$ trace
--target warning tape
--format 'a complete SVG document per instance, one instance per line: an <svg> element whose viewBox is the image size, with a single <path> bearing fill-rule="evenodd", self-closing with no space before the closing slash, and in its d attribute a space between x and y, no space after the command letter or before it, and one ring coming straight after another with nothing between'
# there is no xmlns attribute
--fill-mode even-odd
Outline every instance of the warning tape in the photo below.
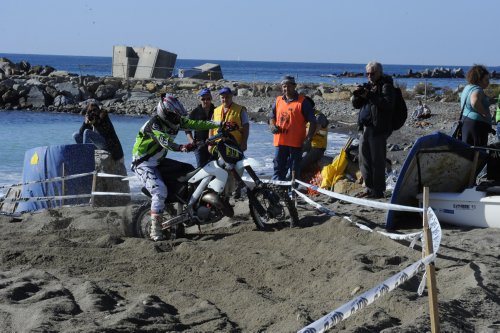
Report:
<svg viewBox="0 0 500 333"><path fill-rule="evenodd" d="M105 173L97 173L94 171L86 173L64 176L56 177L48 179L39 180L21 183L8 185L0 185L0 189L1 189L20 186L41 183L47 183L60 181L74 179L83 177L96 174L99 177L108 177L123 178L123 179L128 178L122 175L118 175Z"/></svg>
<svg viewBox="0 0 500 333"><path fill-rule="evenodd" d="M319 187L303 182L297 179L296 182L303 186L307 187L326 195L340 200L360 205L376 208L382 209L399 211L414 212L423 213L423 208L405 206L401 205L386 203L379 202L365 199L357 198L346 195L341 194L323 189Z"/></svg>
<svg viewBox="0 0 500 333"><path fill-rule="evenodd" d="M127 179L130 178L122 175L118 175L105 173L97 173L98 178L99 177L112 178L122 178L122 180L126 180L126 177Z"/></svg>
<svg viewBox="0 0 500 333"><path fill-rule="evenodd" d="M421 239L423 235L422 231L409 234L397 234L378 231L376 232L395 240L400 240L411 241L412 243L409 247L413 248L414 241ZM336 216L336 213L309 198L308 196L294 189L295 193L307 203L316 208L319 212L324 213L330 216ZM343 218L354 224L361 229L371 232L375 231L364 224L357 223L352 221L349 217L345 216ZM430 226L432 221L429 221ZM437 250L435 247L435 253ZM435 216L433 212L431 213ZM436 224L439 226L439 223ZM440 234L440 228L439 231ZM434 236L434 230L433 233Z"/></svg>
<svg viewBox="0 0 500 333"><path fill-rule="evenodd" d="M332 211L318 203L309 198L308 196L294 189L294 192L306 202L317 209L317 210L330 216L336 216L336 213Z"/></svg>
<svg viewBox="0 0 500 333"><path fill-rule="evenodd" d="M13 199L7 198L2 200L2 202L29 202L36 201L34 202L44 201L61 200L68 199L85 198L95 196L104 196L102 195L111 196L130 196L130 193L116 192L93 192L89 194L69 195L60 196L38 197L22 197Z"/></svg>
<svg viewBox="0 0 500 333"><path fill-rule="evenodd" d="M422 270L429 264L435 260L436 254L432 254L407 267L407 268L389 278L382 283L357 297L310 324L298 331L300 333L319 333L324 332L367 306L382 296L400 286Z"/></svg>
<svg viewBox="0 0 500 333"><path fill-rule="evenodd" d="M2 185L1 184L0 189L13 187L27 185L41 183L46 183L60 181L65 180L74 179L78 178L95 174L95 170L94 172L85 173L66 176L56 177L50 179L46 179L15 184L9 185Z"/></svg>
<svg viewBox="0 0 500 333"><path fill-rule="evenodd" d="M408 280L422 270L431 262L435 260L441 242L442 234L441 228L438 220L433 210L429 207L427 211L428 222L432 235L434 253L416 262L399 273L394 275L379 285L371 289L354 299L345 304L316 321L300 330L299 333L317 333L326 331L338 323L372 303L383 295L393 290ZM425 245L422 231L410 234L402 235L378 231L377 232L392 239L399 240L406 240L411 241L410 247L413 247L417 239L421 239L422 243L422 250L424 250ZM335 213L312 200L302 193L294 189L297 194L309 204L313 206L321 212L322 212L334 217ZM416 293L421 296L424 290L426 283L426 273L425 271ZM360 203L367 202L372 203L372 201L354 198L351 202ZM373 230L366 226L358 223L355 223L359 228L373 232ZM331 192L326 190L318 192L329 195L325 192ZM400 205L386 205L393 208ZM343 217L346 219L353 223L349 217ZM338 195L341 197L348 197L343 195ZM308 186L302 182L298 181L300 183ZM423 208L418 211L423 212ZM336 193L335 197L339 199Z"/></svg>
<svg viewBox="0 0 500 333"><path fill-rule="evenodd" d="M268 179L260 179L261 182L281 186L291 186L293 182L289 181L284 181ZM240 177L246 182L254 182L254 180L252 178L245 176Z"/></svg>

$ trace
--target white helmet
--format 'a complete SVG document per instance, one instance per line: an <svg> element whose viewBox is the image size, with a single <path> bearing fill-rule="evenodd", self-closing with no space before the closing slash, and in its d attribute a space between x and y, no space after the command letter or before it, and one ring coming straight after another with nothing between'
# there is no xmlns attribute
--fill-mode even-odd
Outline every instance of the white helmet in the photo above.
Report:
<svg viewBox="0 0 500 333"><path fill-rule="evenodd" d="M157 114L162 120L167 121L172 121L173 114L180 116L186 116L187 112L183 105L177 98L170 94L166 94L160 101L157 106Z"/></svg>

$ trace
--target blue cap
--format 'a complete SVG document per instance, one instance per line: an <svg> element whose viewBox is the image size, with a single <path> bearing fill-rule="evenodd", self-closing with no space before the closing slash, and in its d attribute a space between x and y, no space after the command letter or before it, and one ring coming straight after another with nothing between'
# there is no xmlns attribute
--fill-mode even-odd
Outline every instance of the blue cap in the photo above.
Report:
<svg viewBox="0 0 500 333"><path fill-rule="evenodd" d="M198 96L212 95L211 94L211 93L210 89L206 88L204 88L200 90L198 94Z"/></svg>
<svg viewBox="0 0 500 333"><path fill-rule="evenodd" d="M295 85L296 84L295 77L290 75L287 75L283 76L281 83L283 85L287 84L291 84Z"/></svg>
<svg viewBox="0 0 500 333"><path fill-rule="evenodd" d="M220 94L218 95L228 94L232 94L232 92L230 88L228 87L222 87L224 88L220 89L218 93Z"/></svg>

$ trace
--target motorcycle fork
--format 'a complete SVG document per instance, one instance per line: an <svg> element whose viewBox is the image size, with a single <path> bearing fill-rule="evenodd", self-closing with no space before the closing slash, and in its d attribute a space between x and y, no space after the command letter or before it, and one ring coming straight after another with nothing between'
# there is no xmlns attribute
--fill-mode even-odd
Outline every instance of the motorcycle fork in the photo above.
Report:
<svg viewBox="0 0 500 333"><path fill-rule="evenodd" d="M252 166L245 166L244 168L255 183L257 187L260 187L262 184L262 182L251 167Z"/></svg>
<svg viewBox="0 0 500 333"><path fill-rule="evenodd" d="M233 168L232 172L236 180L243 183L247 190L247 194L249 201L254 208L255 206L255 208L259 214L260 215L267 215L266 209L265 209L255 196L253 190L250 189L242 179L240 175ZM246 165L245 169L249 174L256 184L256 186L261 186L262 183L251 167L247 166Z"/></svg>

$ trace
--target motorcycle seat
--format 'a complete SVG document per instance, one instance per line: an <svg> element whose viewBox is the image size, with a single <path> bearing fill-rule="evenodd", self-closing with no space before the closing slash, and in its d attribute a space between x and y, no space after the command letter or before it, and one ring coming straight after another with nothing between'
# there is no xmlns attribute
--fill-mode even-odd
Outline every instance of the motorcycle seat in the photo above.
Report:
<svg viewBox="0 0 500 333"><path fill-rule="evenodd" d="M184 175L177 178L177 181L181 183L187 182L189 179L201 169L201 167L200 167Z"/></svg>

